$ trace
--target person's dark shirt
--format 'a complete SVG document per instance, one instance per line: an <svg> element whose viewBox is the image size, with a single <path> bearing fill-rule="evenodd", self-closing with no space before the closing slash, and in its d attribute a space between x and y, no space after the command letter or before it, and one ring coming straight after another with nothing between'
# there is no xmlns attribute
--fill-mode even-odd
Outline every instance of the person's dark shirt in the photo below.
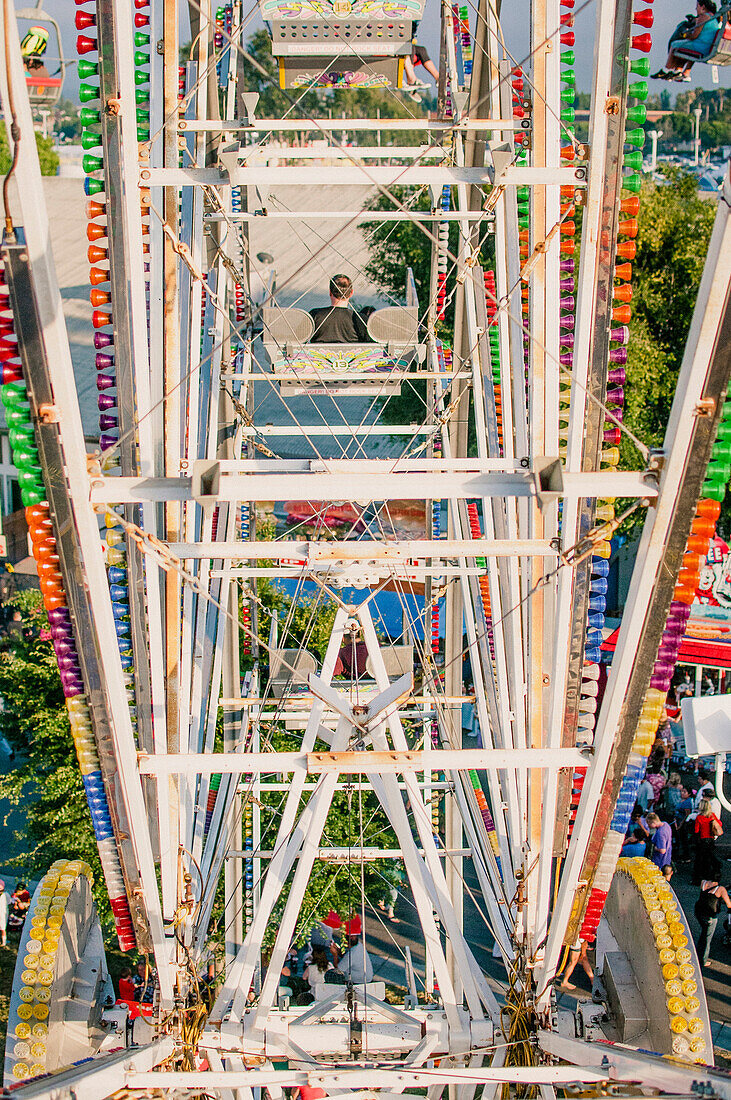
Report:
<svg viewBox="0 0 731 1100"><path fill-rule="evenodd" d="M337 343L359 343L370 342L366 325L359 313L351 307L329 306L310 311L316 328L310 342Z"/></svg>

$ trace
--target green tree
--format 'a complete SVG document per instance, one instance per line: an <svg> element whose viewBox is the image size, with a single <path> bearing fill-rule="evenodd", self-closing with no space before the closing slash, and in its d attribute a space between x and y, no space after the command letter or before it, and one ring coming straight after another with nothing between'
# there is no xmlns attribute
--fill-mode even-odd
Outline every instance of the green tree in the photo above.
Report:
<svg viewBox="0 0 731 1100"><path fill-rule="evenodd" d="M643 185L640 207L636 258L633 263L633 288L631 340L629 344L625 393L624 421L647 445L656 446L662 442L676 385L715 214L715 204L698 197L696 177L669 167L663 167L668 183L658 186L647 180ZM623 436L622 453L629 468L634 468L637 458L634 448Z"/></svg>
<svg viewBox="0 0 731 1100"><path fill-rule="evenodd" d="M25 829L14 837L18 851L17 862L25 872L41 876L55 859L72 856L85 859L93 868L95 878L94 893L102 919L109 917L110 911L90 817L75 751L47 620L39 592L29 591L15 595L9 603L21 612L21 629L10 635L0 655L0 697L4 702L2 729L20 762L16 768L0 778L0 796L7 798L12 805L24 807Z"/></svg>
<svg viewBox="0 0 731 1100"><path fill-rule="evenodd" d="M59 159L53 148L52 139L43 137L40 133L36 132L35 137L40 162L41 174L45 176L53 176L57 174L59 163ZM0 175L6 175L10 168L12 160L9 149L6 130L4 123L0 123Z"/></svg>
<svg viewBox="0 0 731 1100"><path fill-rule="evenodd" d="M70 100L62 97L54 110L54 129L57 134L69 140L80 137L82 127L81 127L79 107Z"/></svg>

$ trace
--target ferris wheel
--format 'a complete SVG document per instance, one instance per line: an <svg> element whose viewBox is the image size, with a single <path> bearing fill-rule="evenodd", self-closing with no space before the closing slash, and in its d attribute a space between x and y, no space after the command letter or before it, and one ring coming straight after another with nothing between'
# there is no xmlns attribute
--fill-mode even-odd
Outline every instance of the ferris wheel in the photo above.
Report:
<svg viewBox="0 0 731 1100"><path fill-rule="evenodd" d="M663 447L651 450L622 422L653 9L624 0L597 0L594 36L573 30L574 0L533 0L525 8L531 51L515 54L493 4L442 5L436 108L428 117L409 97L423 0L259 0L258 8L190 4L191 60L179 63L181 8L174 1L77 0L90 291L99 411L99 449L87 454L54 267L19 46L11 19L0 92L13 137L16 199L2 246L2 402L119 948L148 958L150 1005L114 1000L86 866L70 852L38 884L21 944L10 1009L5 1076L21 1096L122 1095L308 1096L489 1095L621 1088L728 1097L728 1079L714 1069L710 1022L692 933L671 886L653 862L619 855L666 699L699 574L729 480L731 181L720 203ZM601 661L612 534L634 512L645 521L609 677ZM385 248L388 227L412 229L416 261L369 312L352 309L351 294L367 286L364 240ZM330 949L329 931L341 921L349 937L344 958L297 997L292 946ZM579 944L596 948L594 999L557 1004L554 979ZM577 138L574 61L583 49L594 56L588 141ZM246 44L257 13L271 40L268 67ZM384 937L397 964L369 970L374 941ZM480 747L463 745L462 706L475 715ZM219 948L220 981L207 991L200 974ZM394 935L393 904L408 906L410 932ZM623 438L636 447L636 469L619 469ZM393 110L369 115L375 90ZM332 302L312 312L314 289ZM259 103L285 104L268 118Z"/></svg>

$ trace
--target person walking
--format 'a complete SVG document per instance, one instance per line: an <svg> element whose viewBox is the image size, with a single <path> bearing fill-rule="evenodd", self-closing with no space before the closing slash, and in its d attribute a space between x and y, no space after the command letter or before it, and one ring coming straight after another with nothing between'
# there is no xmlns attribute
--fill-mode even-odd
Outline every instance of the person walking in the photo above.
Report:
<svg viewBox="0 0 731 1100"><path fill-rule="evenodd" d="M731 909L731 900L725 888L715 879L704 879L701 883L701 889L699 897L695 904L694 911L696 918L699 922L701 929L697 944L697 951L701 967L705 968L708 964L712 939L717 925L720 906L722 902L726 905L727 909Z"/></svg>
<svg viewBox="0 0 731 1100"><path fill-rule="evenodd" d="M650 857L652 861L661 871L664 877L668 880L672 877L672 830L670 824L663 822L657 814L653 812L647 815L647 823L651 831L650 850Z"/></svg>
<svg viewBox="0 0 731 1100"><path fill-rule="evenodd" d="M7 933L9 910L9 904L4 881L0 879L0 945L7 946Z"/></svg>
<svg viewBox="0 0 731 1100"><path fill-rule="evenodd" d="M710 878L717 879L720 874L721 866L715 851L716 839L724 833L721 822L713 810L710 800L702 799L700 803L698 815L695 819L694 829L696 840L696 848L693 880L696 885L700 884L703 879Z"/></svg>

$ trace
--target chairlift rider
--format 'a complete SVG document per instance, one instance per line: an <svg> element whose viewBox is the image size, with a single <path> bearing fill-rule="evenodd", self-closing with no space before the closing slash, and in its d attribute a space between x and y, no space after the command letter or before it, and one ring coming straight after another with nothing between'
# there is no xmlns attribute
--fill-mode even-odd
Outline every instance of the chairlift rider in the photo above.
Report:
<svg viewBox="0 0 731 1100"><path fill-rule="evenodd" d="M690 70L695 61L677 57L674 51L689 48L698 53L697 61L703 61L712 53L721 21L715 0L697 0L695 17L689 14L684 21L676 27L669 41L669 52L665 67L652 75L653 79L672 80L682 82L691 82Z"/></svg>
<svg viewBox="0 0 731 1100"><path fill-rule="evenodd" d="M364 318L351 306L350 301L353 295L353 284L349 277L343 274L336 274L330 279L329 288L331 306L315 309L310 311L315 327L310 343L364 343L371 341Z"/></svg>
<svg viewBox="0 0 731 1100"><path fill-rule="evenodd" d="M26 71L34 77L43 80L50 79L50 75L43 60L43 56L48 46L49 38L49 33L43 26L32 26L25 35L21 43L21 54Z"/></svg>

